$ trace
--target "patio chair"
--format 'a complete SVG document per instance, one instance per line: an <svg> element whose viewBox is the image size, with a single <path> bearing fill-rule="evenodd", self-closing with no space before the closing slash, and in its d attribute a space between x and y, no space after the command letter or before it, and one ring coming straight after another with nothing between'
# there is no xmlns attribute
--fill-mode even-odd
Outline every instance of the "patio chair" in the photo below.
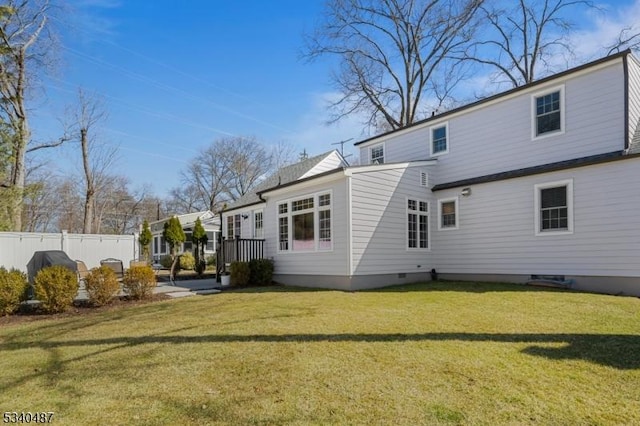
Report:
<svg viewBox="0 0 640 426"><path fill-rule="evenodd" d="M124 276L124 270L123 263L121 260L113 258L107 258L109 259L104 259L100 261L101 266L106 266L112 269L115 273L117 278L121 281Z"/></svg>
<svg viewBox="0 0 640 426"><path fill-rule="evenodd" d="M77 267L78 280L80 281L84 281L89 274L90 272L86 265L83 261L79 260L75 260Z"/></svg>

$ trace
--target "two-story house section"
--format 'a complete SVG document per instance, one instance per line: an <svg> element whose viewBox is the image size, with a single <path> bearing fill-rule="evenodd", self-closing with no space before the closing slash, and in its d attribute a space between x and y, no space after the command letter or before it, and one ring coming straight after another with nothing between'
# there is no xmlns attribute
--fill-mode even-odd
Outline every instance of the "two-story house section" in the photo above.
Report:
<svg viewBox="0 0 640 426"><path fill-rule="evenodd" d="M348 289L370 288L429 279L432 268L443 278L524 283L541 276L572 284L572 288L610 293L640 294L640 65L628 50L424 120L410 126L358 142L361 166L351 167L335 162L334 167L289 182L264 186L254 196L261 204L266 256L274 259L276 280L288 284ZM230 235L233 218L223 217L223 232ZM229 215L238 213L233 205Z"/></svg>

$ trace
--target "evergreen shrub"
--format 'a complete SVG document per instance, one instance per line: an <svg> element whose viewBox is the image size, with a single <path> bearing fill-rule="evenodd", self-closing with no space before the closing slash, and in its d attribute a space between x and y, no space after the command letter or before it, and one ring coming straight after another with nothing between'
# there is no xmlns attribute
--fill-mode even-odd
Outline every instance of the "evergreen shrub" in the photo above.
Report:
<svg viewBox="0 0 640 426"><path fill-rule="evenodd" d="M9 315L16 311L23 300L25 300L28 283L26 275L22 272L13 268L8 272L4 267L0 267L0 316Z"/></svg>
<svg viewBox="0 0 640 426"><path fill-rule="evenodd" d="M274 267L274 263L273 260L267 259L254 259L249 262L250 274L250 280L251 284L263 286L264 285L269 285L272 283Z"/></svg>
<svg viewBox="0 0 640 426"><path fill-rule="evenodd" d="M153 289L156 285L156 277L153 269L149 266L134 266L125 271L123 282L123 289L128 296L135 300L150 299L153 293Z"/></svg>
<svg viewBox="0 0 640 426"><path fill-rule="evenodd" d="M230 268L231 278L231 285L236 286L245 286L249 284L250 280L250 270L248 262L239 262L231 262Z"/></svg>
<svg viewBox="0 0 640 426"><path fill-rule="evenodd" d="M72 305L74 298L78 291L77 273L61 265L54 265L41 269L37 274L34 281L34 286L35 298L40 301L40 308L47 313L58 313L63 312Z"/></svg>
<svg viewBox="0 0 640 426"><path fill-rule="evenodd" d="M96 306L100 306L111 303L120 290L120 286L115 273L110 267L102 265L101 267L92 269L85 280L85 287L89 297L89 302Z"/></svg>

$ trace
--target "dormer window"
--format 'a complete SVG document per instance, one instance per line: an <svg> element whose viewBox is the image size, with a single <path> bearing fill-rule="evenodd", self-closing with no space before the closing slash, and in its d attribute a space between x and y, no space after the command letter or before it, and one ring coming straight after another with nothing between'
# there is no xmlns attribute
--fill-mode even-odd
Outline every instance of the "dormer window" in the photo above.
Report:
<svg viewBox="0 0 640 426"><path fill-rule="evenodd" d="M371 164L383 164L384 162L384 146L385 145L382 144L371 147L370 152L370 160Z"/></svg>
<svg viewBox="0 0 640 426"><path fill-rule="evenodd" d="M555 88L543 93L534 95L532 104L533 114L533 139L564 132L564 93L563 86L559 88Z"/></svg>

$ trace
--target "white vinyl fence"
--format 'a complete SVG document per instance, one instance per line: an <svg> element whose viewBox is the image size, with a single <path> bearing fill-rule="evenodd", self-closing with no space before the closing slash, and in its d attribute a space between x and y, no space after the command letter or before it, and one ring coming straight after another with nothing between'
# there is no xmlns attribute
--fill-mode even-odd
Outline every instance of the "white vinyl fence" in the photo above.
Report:
<svg viewBox="0 0 640 426"><path fill-rule="evenodd" d="M108 258L114 258L122 260L124 266L128 267L130 261L138 259L139 253L138 234L125 235L77 234L71 234L63 231L59 233L2 232L0 232L0 265L8 269L15 268L26 272L28 263L36 251L55 250L63 250L73 260L82 260L88 268L100 266L100 260Z"/></svg>

